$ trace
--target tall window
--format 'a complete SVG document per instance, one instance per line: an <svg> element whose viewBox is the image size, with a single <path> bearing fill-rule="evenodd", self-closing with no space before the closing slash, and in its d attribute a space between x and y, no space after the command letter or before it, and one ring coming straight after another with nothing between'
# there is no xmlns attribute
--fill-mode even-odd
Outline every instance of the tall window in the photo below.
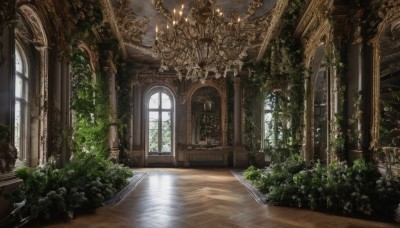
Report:
<svg viewBox="0 0 400 228"><path fill-rule="evenodd" d="M15 119L14 132L15 136L14 138L14 142L19 154L19 159L23 161L26 160L27 141L28 109L28 68L26 60L26 56L23 52L21 48L17 46L15 49L15 99Z"/></svg>
<svg viewBox="0 0 400 228"><path fill-rule="evenodd" d="M170 95L164 89L160 88L153 92L150 97L148 101L148 155L172 155L172 123L173 103Z"/></svg>
<svg viewBox="0 0 400 228"><path fill-rule="evenodd" d="M264 108L263 106L264 112L264 124L263 129L264 129L263 133L264 147L276 146L275 145L275 131L274 116L275 102L275 96L272 94L270 94L265 98L264 103Z"/></svg>

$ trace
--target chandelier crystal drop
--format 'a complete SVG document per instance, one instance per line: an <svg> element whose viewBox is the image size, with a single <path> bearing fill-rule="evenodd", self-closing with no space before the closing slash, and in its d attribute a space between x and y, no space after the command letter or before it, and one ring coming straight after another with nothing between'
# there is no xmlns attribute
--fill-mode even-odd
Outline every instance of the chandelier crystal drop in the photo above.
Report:
<svg viewBox="0 0 400 228"><path fill-rule="evenodd" d="M155 53L161 60L161 64L160 71L168 70L172 69L176 71L179 79L185 78L194 81L199 80L204 83L207 78L214 76L215 78L226 77L230 71L235 77L243 67L243 59L247 54L247 50L255 39L255 25L249 22L249 17L254 13L255 9L262 5L262 0L254 0L250 3L247 15L243 18L233 14L225 16L221 9L216 5L215 0L195 0L192 8L187 16L184 16L185 5L182 5L178 10L174 9L172 14L163 7L162 0L156 0L155 4L157 11L168 19L164 24L156 27Z"/></svg>

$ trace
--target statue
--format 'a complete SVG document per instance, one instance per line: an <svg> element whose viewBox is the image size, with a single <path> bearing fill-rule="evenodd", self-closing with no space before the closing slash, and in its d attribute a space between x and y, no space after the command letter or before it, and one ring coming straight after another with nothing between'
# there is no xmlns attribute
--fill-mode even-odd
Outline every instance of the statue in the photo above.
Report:
<svg viewBox="0 0 400 228"><path fill-rule="evenodd" d="M15 147L11 142L10 135L10 131L9 127L4 125L0 125L0 173L4 173L12 171L14 168L16 160L18 157L17 149Z"/></svg>

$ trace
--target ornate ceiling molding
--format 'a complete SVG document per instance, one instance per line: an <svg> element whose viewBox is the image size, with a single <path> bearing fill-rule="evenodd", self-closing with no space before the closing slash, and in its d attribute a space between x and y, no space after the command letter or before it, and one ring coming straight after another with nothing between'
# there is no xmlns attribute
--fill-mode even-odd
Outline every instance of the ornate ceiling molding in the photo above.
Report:
<svg viewBox="0 0 400 228"><path fill-rule="evenodd" d="M21 5L19 8L21 12L25 18L28 22L33 34L33 40L30 41L34 44L36 48L48 47L49 44L45 29L44 29L43 25L39 16L36 12L36 10L29 5Z"/></svg>
<svg viewBox="0 0 400 228"><path fill-rule="evenodd" d="M374 2L376 3L374 4L379 5L379 8L377 12L371 15L370 16L368 20L371 27L369 31L370 38L369 43L374 43L379 42L379 40L386 27L393 21L398 18L400 18L400 1L398 0L382 0Z"/></svg>
<svg viewBox="0 0 400 228"><path fill-rule="evenodd" d="M118 24L117 19L114 13L114 10L110 1L112 0L102 0L103 5L105 9L104 10L104 19L109 22L111 29L113 32L118 41L121 46L122 53L123 59L125 59L126 60L128 56L125 44L121 33L118 28Z"/></svg>
<svg viewBox="0 0 400 228"><path fill-rule="evenodd" d="M272 12L271 11L272 16L269 23L270 26L268 27L267 31L264 36L265 36L258 55L256 61L260 61L263 57L265 53L267 47L271 39L272 39L276 32L276 30L280 23L279 21L281 17L287 6L288 2L287 0L278 0L276 6Z"/></svg>
<svg viewBox="0 0 400 228"><path fill-rule="evenodd" d="M331 29L331 25L327 18L326 19L322 21L319 25L314 31L308 35L303 37L302 41L304 45L305 63L306 67L310 67L311 63L312 60L317 49L322 45L328 46L331 41L331 37L332 37L330 33Z"/></svg>
<svg viewBox="0 0 400 228"><path fill-rule="evenodd" d="M326 19L329 11L332 6L333 2L333 0L316 0L312 1L309 1L309 3L305 11L298 24L294 33L294 36L299 37L304 37L309 31L314 29L319 26L320 22L321 24L321 19Z"/></svg>
<svg viewBox="0 0 400 228"><path fill-rule="evenodd" d="M114 9L114 15L116 15L116 19L118 28L126 44L127 43L131 43L133 44L142 41L143 37L147 32L149 27L149 20L147 17L139 19L135 13L129 8L129 0L118 0L117 6Z"/></svg>

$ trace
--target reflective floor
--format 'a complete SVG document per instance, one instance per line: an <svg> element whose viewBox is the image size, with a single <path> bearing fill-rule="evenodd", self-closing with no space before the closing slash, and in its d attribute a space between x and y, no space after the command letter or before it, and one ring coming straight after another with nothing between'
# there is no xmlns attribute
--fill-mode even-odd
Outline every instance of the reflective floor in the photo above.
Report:
<svg viewBox="0 0 400 228"><path fill-rule="evenodd" d="M152 227L203 227L207 228L222 227L353 227L399 227L394 224L383 223L379 222L332 215L301 209L259 205L245 187L237 181L228 169L179 169L161 168L159 169L147 169L148 172L134 189L125 199L116 205L100 208L92 215L82 215L68 223L58 223L45 226L48 227Z"/></svg>

